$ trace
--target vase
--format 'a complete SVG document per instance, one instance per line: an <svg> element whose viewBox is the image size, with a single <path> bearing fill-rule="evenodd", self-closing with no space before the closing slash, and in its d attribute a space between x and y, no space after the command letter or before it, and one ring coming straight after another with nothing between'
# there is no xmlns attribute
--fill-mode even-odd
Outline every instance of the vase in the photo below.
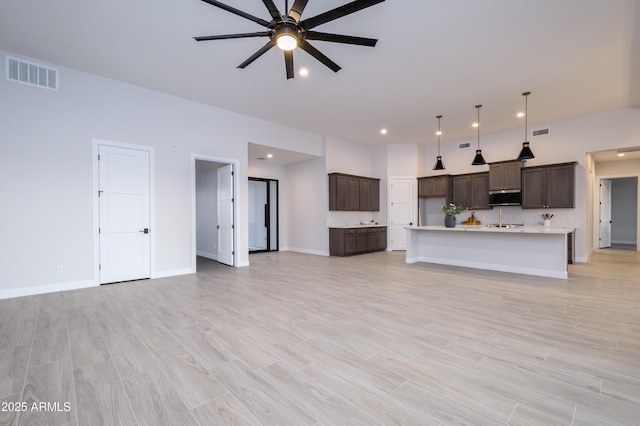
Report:
<svg viewBox="0 0 640 426"><path fill-rule="evenodd" d="M454 215L450 215L446 214L445 217L445 227L447 227L451 228L456 226L456 218Z"/></svg>

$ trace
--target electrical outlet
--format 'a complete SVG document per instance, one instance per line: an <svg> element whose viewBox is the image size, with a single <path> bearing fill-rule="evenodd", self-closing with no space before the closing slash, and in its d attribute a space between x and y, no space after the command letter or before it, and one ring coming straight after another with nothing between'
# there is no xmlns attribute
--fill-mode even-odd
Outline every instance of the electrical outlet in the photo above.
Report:
<svg viewBox="0 0 640 426"><path fill-rule="evenodd" d="M60 274L64 273L64 266L62 265L57 265L57 268L56 269L58 274Z"/></svg>

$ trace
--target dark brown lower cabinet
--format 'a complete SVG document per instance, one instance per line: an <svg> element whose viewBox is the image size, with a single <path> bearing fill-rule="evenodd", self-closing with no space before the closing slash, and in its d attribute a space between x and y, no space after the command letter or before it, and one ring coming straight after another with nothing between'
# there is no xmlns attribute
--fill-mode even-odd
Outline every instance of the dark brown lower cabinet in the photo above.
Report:
<svg viewBox="0 0 640 426"><path fill-rule="evenodd" d="M335 256L346 256L386 250L387 230L386 226L365 226L367 227L343 228L330 228L330 255Z"/></svg>

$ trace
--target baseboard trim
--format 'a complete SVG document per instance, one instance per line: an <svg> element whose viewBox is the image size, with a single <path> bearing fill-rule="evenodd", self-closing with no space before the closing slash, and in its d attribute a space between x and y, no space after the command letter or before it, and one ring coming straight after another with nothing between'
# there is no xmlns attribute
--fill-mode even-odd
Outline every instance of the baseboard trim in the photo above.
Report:
<svg viewBox="0 0 640 426"><path fill-rule="evenodd" d="M162 278L175 276L191 274L196 273L196 272L195 268L184 268L182 269L178 269L162 271L157 271L150 277L153 279L158 278Z"/></svg>
<svg viewBox="0 0 640 426"><path fill-rule="evenodd" d="M280 248L280 251L288 251L306 254L309 254L323 256L328 256L330 255L329 251L312 250L299 248L291 247L286 247L284 248Z"/></svg>
<svg viewBox="0 0 640 426"><path fill-rule="evenodd" d="M196 252L197 256L204 257L213 260L217 261L217 253L211 253L200 251L198 251Z"/></svg>
<svg viewBox="0 0 640 426"><path fill-rule="evenodd" d="M0 291L0 299L5 299L42 294L64 291L75 290L93 287L100 285L92 280L82 280L84 281L79 281L63 283L58 283L20 288L5 290Z"/></svg>

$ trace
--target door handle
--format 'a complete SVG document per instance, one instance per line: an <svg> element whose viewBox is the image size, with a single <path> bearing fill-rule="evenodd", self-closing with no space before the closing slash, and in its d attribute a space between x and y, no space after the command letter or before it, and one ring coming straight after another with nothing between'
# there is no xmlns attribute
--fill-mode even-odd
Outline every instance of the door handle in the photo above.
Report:
<svg viewBox="0 0 640 426"><path fill-rule="evenodd" d="M142 233L147 234L149 233L149 229L148 228L144 228L144 229L138 232Z"/></svg>

